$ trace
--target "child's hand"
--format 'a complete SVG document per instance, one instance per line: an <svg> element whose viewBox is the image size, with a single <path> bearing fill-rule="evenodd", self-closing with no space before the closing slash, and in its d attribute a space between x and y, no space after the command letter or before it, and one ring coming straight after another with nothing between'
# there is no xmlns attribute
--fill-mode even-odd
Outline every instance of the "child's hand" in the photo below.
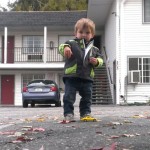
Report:
<svg viewBox="0 0 150 150"><path fill-rule="evenodd" d="M71 47L66 46L64 49L64 56L68 58L70 58L72 54L72 52L70 48Z"/></svg>
<svg viewBox="0 0 150 150"><path fill-rule="evenodd" d="M89 62L95 66L98 65L98 61L97 58L91 57L90 58Z"/></svg>

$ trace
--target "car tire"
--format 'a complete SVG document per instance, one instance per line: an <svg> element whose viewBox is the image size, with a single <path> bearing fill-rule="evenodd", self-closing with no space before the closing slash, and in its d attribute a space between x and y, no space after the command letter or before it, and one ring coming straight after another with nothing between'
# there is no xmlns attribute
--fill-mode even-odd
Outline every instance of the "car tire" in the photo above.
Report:
<svg viewBox="0 0 150 150"><path fill-rule="evenodd" d="M28 103L25 101L23 101L23 108L27 108L28 107Z"/></svg>
<svg viewBox="0 0 150 150"><path fill-rule="evenodd" d="M57 107L61 107L61 101L60 101L56 103L55 106Z"/></svg>
<svg viewBox="0 0 150 150"><path fill-rule="evenodd" d="M32 102L31 105L31 107L35 107L35 103Z"/></svg>

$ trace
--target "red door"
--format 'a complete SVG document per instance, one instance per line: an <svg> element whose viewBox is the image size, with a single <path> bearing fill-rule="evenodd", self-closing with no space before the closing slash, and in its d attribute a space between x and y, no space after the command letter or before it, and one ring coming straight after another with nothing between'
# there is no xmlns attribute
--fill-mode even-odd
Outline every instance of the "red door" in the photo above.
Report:
<svg viewBox="0 0 150 150"><path fill-rule="evenodd" d="M1 104L11 104L9 105L14 104L14 75L1 75Z"/></svg>
<svg viewBox="0 0 150 150"><path fill-rule="evenodd" d="M7 63L14 63L14 36L8 36L8 37L7 41L8 39L7 44ZM2 42L2 63L4 63L4 37L3 35Z"/></svg>

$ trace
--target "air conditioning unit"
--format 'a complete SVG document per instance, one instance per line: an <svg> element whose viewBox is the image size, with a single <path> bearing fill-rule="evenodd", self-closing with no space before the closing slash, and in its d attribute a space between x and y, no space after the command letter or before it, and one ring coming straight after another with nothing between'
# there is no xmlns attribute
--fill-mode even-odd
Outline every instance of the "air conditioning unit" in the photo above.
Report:
<svg viewBox="0 0 150 150"><path fill-rule="evenodd" d="M42 59L42 55L28 55L28 61L42 61L43 57Z"/></svg>
<svg viewBox="0 0 150 150"><path fill-rule="evenodd" d="M133 70L129 72L129 83L139 83L140 81L140 71L138 70Z"/></svg>

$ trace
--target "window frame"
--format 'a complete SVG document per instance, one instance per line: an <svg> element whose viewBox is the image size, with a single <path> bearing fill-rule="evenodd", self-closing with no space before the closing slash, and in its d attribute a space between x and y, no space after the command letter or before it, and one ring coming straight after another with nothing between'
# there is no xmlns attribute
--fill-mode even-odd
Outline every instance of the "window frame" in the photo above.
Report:
<svg viewBox="0 0 150 150"><path fill-rule="evenodd" d="M140 80L139 84L150 84L150 60L150 56L128 56L127 61L128 59L128 64L127 69L128 75L130 71L134 71L133 70L129 70L130 66L129 68L130 63L129 65L129 59L132 58L138 58L138 65L138 69L140 72ZM149 66L149 70L144 70L144 59L149 59L149 63L145 64L145 66ZM144 78L145 80L147 76L149 79L148 78L149 82L144 82ZM148 71L149 73L148 72L149 75L145 75L144 77L144 72L145 72ZM141 58L141 61L139 61L140 60Z"/></svg>
<svg viewBox="0 0 150 150"><path fill-rule="evenodd" d="M44 44L44 37L43 35L22 35L22 42L23 54L32 54L36 53L39 54L43 54ZM32 39L32 46L30 47L31 46L27 46L26 47L27 43L25 45L24 41L25 43L24 38L27 37L25 38L33 37L34 39L33 41ZM35 47L35 41L35 37L39 37L43 38L42 40L39 40L41 41L37 43L40 43L40 46ZM30 50L31 49L31 52ZM38 50L40 51L37 51Z"/></svg>
<svg viewBox="0 0 150 150"><path fill-rule="evenodd" d="M147 20L146 22L145 17L145 4L146 6L145 1L146 0L142 0L142 12L143 16L142 14L143 19L141 20L143 20L143 24L150 24L150 17L148 22Z"/></svg>
<svg viewBox="0 0 150 150"><path fill-rule="evenodd" d="M58 45L63 44L66 42L66 41L75 39L75 36L73 35L58 35ZM61 42L60 40L61 36L63 39L63 37L67 37L65 41L64 39L64 42Z"/></svg>

